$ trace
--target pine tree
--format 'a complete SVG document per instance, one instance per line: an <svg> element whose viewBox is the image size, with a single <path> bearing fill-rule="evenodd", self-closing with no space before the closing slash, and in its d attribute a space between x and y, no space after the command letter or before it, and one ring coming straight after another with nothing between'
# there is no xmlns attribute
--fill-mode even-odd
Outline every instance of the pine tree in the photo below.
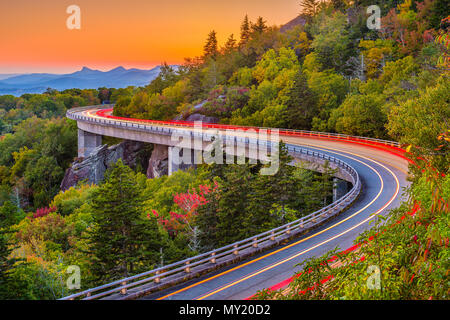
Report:
<svg viewBox="0 0 450 320"><path fill-rule="evenodd" d="M204 46L204 57L206 58L210 58L208 57L215 59L218 53L218 43L216 35L216 33L213 29L208 35L207 41L206 42Z"/></svg>
<svg viewBox="0 0 450 320"><path fill-rule="evenodd" d="M217 236L219 240L219 245L225 245L243 239L248 236L247 230L241 225L247 214L247 207L249 192L252 188L255 176L251 173L252 165L247 164L241 165L234 164L228 165L225 173L225 177L220 187L220 195L217 214L218 215Z"/></svg>
<svg viewBox="0 0 450 320"><path fill-rule="evenodd" d="M317 114L317 98L313 91L308 87L306 75L301 71L296 74L294 79L294 83L288 94L289 99L286 103L286 110L284 114L285 120L289 128L295 129L310 130L312 119Z"/></svg>
<svg viewBox="0 0 450 320"><path fill-rule="evenodd" d="M14 292L9 291L10 283L12 283L10 275L14 268L15 263L23 259L10 258L10 255L13 249L8 242L6 234L8 233L4 230L0 230L0 300L14 298Z"/></svg>
<svg viewBox="0 0 450 320"><path fill-rule="evenodd" d="M218 208L220 193L220 189L209 193L204 196L206 201L204 205L198 207L197 211L197 215L194 219L195 226L200 230L198 238L200 243L200 251L205 252L211 250L218 247L219 241L217 230L218 222ZM226 167L223 165L217 165L221 167ZM221 181L220 178L216 180Z"/></svg>
<svg viewBox="0 0 450 320"><path fill-rule="evenodd" d="M256 23L252 24L254 23L251 24L252 33L255 33L260 34L264 32L267 29L266 22L260 15L257 19Z"/></svg>
<svg viewBox="0 0 450 320"><path fill-rule="evenodd" d="M89 234L89 251L93 257L93 264L92 273L101 281L110 281L151 269L153 265L159 262L159 252L162 245L161 235L154 217L146 219L142 213L142 200L135 173L119 159L106 173L104 182L95 192L92 203L94 225Z"/></svg>
<svg viewBox="0 0 450 320"><path fill-rule="evenodd" d="M241 46L249 41L251 35L250 24L248 17L248 15L245 15L244 19L241 25L240 41L239 45Z"/></svg>
<svg viewBox="0 0 450 320"><path fill-rule="evenodd" d="M234 40L234 36L232 33L227 40L224 47L224 51L225 53L233 51L235 48L236 50L236 44L237 42L235 38Z"/></svg>
<svg viewBox="0 0 450 320"><path fill-rule="evenodd" d="M198 208L196 220L195 220L201 231L200 238L201 244L204 250L210 249L231 243L247 236L247 232L242 226L242 222L245 218L248 195L254 179L252 172L252 166L247 164L243 165L231 165L216 165L221 168L220 173L224 178L218 180L219 186L217 192L209 193L206 199L208 203Z"/></svg>
<svg viewBox="0 0 450 320"><path fill-rule="evenodd" d="M10 201L6 201L3 205L4 206L0 206L0 229L3 228L8 228L13 225L19 222L20 221L20 217L18 217L18 208Z"/></svg>
<svg viewBox="0 0 450 320"><path fill-rule="evenodd" d="M300 4L302 8L302 13L312 17L316 15L318 11L320 5L320 1L318 0L301 0Z"/></svg>
<svg viewBox="0 0 450 320"><path fill-rule="evenodd" d="M300 169L294 172L294 179L296 180L297 186L295 187L296 193L295 197L296 201L293 207L300 209L305 214L311 213L323 207L327 204L330 203L333 195L333 177L337 171L331 168L327 162L322 169L322 173L315 172L310 170Z"/></svg>
<svg viewBox="0 0 450 320"><path fill-rule="evenodd" d="M282 141L279 145L278 159L279 165L278 171L272 175L257 175L253 184L249 197L248 204L246 209L247 213L243 222L244 228L248 232L248 236L262 232L278 225L278 217L270 214L270 210L275 207L280 207L282 211L291 208L295 198L295 180L293 179L295 167L288 164L294 159L288 153L284 143Z"/></svg>

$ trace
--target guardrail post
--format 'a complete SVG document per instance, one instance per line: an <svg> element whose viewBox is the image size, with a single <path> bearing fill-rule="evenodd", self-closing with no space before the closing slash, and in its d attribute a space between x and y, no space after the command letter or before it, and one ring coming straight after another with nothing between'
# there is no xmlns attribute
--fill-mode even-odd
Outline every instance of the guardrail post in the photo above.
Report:
<svg viewBox="0 0 450 320"><path fill-rule="evenodd" d="M239 250L237 249L238 245L234 245L233 247L235 250L233 252L234 255L238 255L239 254Z"/></svg>
<svg viewBox="0 0 450 320"><path fill-rule="evenodd" d="M216 263L215 253L216 254L214 251L211 255L212 258L210 260L211 263Z"/></svg>
<svg viewBox="0 0 450 320"><path fill-rule="evenodd" d="M287 226L286 230L286 234L290 234L291 232L290 226Z"/></svg>
<svg viewBox="0 0 450 320"><path fill-rule="evenodd" d="M154 280L154 282L158 284L158 282L159 284L161 280L159 276L157 276ZM160 275L158 274L163 273L158 270L154 273L157 275Z"/></svg>
<svg viewBox="0 0 450 320"><path fill-rule="evenodd" d="M273 231L272 230L270 240L273 241L275 241L275 235L274 237L275 232Z"/></svg>
<svg viewBox="0 0 450 320"><path fill-rule="evenodd" d="M256 237L255 239L254 237L252 246L255 248L259 247L258 246L258 242Z"/></svg>
<svg viewBox="0 0 450 320"><path fill-rule="evenodd" d="M184 269L186 273L190 273L191 271L190 266L189 268L190 261L188 261L184 264L186 264L186 268Z"/></svg>
<svg viewBox="0 0 450 320"><path fill-rule="evenodd" d="M123 288L122 290L121 288L120 294L124 295L127 294L127 288ZM120 284L123 286L124 286L128 283L125 281Z"/></svg>

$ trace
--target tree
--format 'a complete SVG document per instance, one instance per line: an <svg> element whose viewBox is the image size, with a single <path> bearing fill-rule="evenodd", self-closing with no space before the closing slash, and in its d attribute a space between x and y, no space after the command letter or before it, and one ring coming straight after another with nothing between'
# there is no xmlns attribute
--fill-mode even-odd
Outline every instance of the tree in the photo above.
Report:
<svg viewBox="0 0 450 320"><path fill-rule="evenodd" d="M367 77L370 79L377 78L382 72L385 65L386 58L393 54L393 45L392 41L377 39L376 41L368 40L360 40L359 47L363 48L363 57L366 67Z"/></svg>
<svg viewBox="0 0 450 320"><path fill-rule="evenodd" d="M198 208L198 215L195 220L201 231L200 237L201 246L205 249L210 249L237 241L248 236L247 229L242 227L242 223L247 213L246 209L248 200L249 191L255 177L251 172L251 167L249 164L239 165L234 164L226 166L222 165L224 178L218 181L219 187L219 191L210 193L206 197L207 204Z"/></svg>
<svg viewBox="0 0 450 320"><path fill-rule="evenodd" d="M264 175L259 174L255 177L251 187L251 191L248 195L246 213L243 224L247 236L262 232L288 221L278 220L291 209L295 195L296 190L292 187L295 183L293 172L295 171L295 167L289 164L294 159L288 153L285 145L282 141L279 145L279 149L275 151L277 154L278 169L274 174ZM278 207L277 214L270 214L270 209Z"/></svg>
<svg viewBox="0 0 450 320"><path fill-rule="evenodd" d="M317 112L317 95L308 87L306 75L301 71L296 74L294 79L294 83L288 94L289 99L286 104L285 121L289 128L307 130L311 129L311 123L312 119Z"/></svg>
<svg viewBox="0 0 450 320"><path fill-rule="evenodd" d="M5 229L19 222L23 217L24 213L19 210L19 208L9 201L7 201L1 206L0 207L0 229L5 228Z"/></svg>
<svg viewBox="0 0 450 320"><path fill-rule="evenodd" d="M30 161L27 165L24 175L25 180L27 184L33 191L33 202L36 207L42 207L49 203L52 198L59 190L59 184L65 174L63 170L56 162L56 158L49 156L42 156L34 161Z"/></svg>
<svg viewBox="0 0 450 320"><path fill-rule="evenodd" d="M213 29L208 35L207 41L206 42L204 46L204 57L206 58L210 58L215 59L218 53L218 42L216 37L216 33Z"/></svg>
<svg viewBox="0 0 450 320"><path fill-rule="evenodd" d="M108 103L110 102L110 98L112 93L111 90L110 90L105 87L100 87L102 88L98 88L98 99L99 99L101 103Z"/></svg>
<svg viewBox="0 0 450 320"><path fill-rule="evenodd" d="M302 8L302 13L311 17L314 17L318 12L319 7L320 5L319 0L301 0L300 3L300 4Z"/></svg>
<svg viewBox="0 0 450 320"><path fill-rule="evenodd" d="M180 79L180 75L169 65L165 61L160 67L160 72L156 78L152 80L150 84L146 86L148 93L161 93L166 88L175 84Z"/></svg>
<svg viewBox="0 0 450 320"><path fill-rule="evenodd" d="M236 39L235 39L233 34L231 34L227 40L224 46L224 54L229 53L236 49L237 45L235 44L237 43Z"/></svg>
<svg viewBox="0 0 450 320"><path fill-rule="evenodd" d="M450 160L448 130L449 132L450 107L450 80L443 76L438 80L438 84L434 87L430 87L420 91L419 97L410 99L400 103L392 108L388 117L389 119L387 127L389 133L396 141L413 146L410 151L415 156L419 156L428 160L433 167L443 172L448 172Z"/></svg>
<svg viewBox="0 0 450 320"><path fill-rule="evenodd" d="M386 138L386 132L383 125L387 122L387 117L383 110L383 106L387 98L383 94L371 93L373 94L364 95L360 94L348 96L340 106L332 111L329 121L329 126L337 132L350 135L380 138Z"/></svg>
<svg viewBox="0 0 450 320"><path fill-rule="evenodd" d="M120 160L108 170L104 183L97 188L93 193L92 205L94 226L89 232L89 251L93 257L92 273L100 280L108 281L126 277L144 270L151 269L152 265L159 261L159 251L161 247L161 238L155 218L145 219L142 210L142 201L140 188L137 182L135 173Z"/></svg>
<svg viewBox="0 0 450 320"><path fill-rule="evenodd" d="M248 17L246 14L240 28L241 31L240 36L240 41L239 45L241 46L249 41L251 35L250 24Z"/></svg>
<svg viewBox="0 0 450 320"><path fill-rule="evenodd" d="M440 26L441 25L441 21L446 18L449 14L450 10L450 5L448 1L444 0L434 0L432 4L432 6L430 14L428 19L431 27L437 30Z"/></svg>
<svg viewBox="0 0 450 320"><path fill-rule="evenodd" d="M347 16L338 11L329 16L329 15L322 13L318 16L316 21L311 28L311 33L314 38L311 45L323 65L329 67L333 67L335 70L345 72L345 63L351 54L351 39L349 33L347 21Z"/></svg>
<svg viewBox="0 0 450 320"><path fill-rule="evenodd" d="M260 16L259 16L254 24L252 23L251 22L251 27L252 33L260 34L264 32L267 28L266 21Z"/></svg>
<svg viewBox="0 0 450 320"><path fill-rule="evenodd" d="M0 299L8 299L13 297L13 293L9 289L9 285L11 282L11 273L17 260L13 258L13 259L9 257L12 251L6 237L6 233L0 229Z"/></svg>

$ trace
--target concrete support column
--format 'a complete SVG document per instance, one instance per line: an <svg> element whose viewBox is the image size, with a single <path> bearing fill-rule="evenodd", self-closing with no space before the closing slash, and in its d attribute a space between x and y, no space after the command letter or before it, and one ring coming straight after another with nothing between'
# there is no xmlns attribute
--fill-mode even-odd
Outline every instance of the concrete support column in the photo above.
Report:
<svg viewBox="0 0 450 320"><path fill-rule="evenodd" d="M168 146L168 175L170 176L174 172L180 170L185 170L191 167L194 167L197 162L200 163L198 158L199 156L199 152L195 150L187 148L172 147Z"/></svg>
<svg viewBox="0 0 450 320"><path fill-rule="evenodd" d="M90 155L94 149L102 145L102 136L100 135L95 134L78 129L78 157L86 157Z"/></svg>
<svg viewBox="0 0 450 320"><path fill-rule="evenodd" d="M333 192L333 202L337 200L343 196L349 191L348 188L348 183L347 181L336 178L333 178L334 187Z"/></svg>

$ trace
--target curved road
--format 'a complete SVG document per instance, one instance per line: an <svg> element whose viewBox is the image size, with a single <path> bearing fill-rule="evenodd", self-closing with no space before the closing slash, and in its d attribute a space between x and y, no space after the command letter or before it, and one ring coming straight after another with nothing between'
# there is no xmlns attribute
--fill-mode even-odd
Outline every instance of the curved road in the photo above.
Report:
<svg viewBox="0 0 450 320"><path fill-rule="evenodd" d="M295 265L312 256L319 256L334 248L345 249L352 246L353 242L361 232L369 228L369 222L379 215L386 215L390 209L394 208L402 201L402 189L408 185L407 179L408 162L402 157L386 149L355 143L305 137L291 136L284 136L280 134L280 138L287 143L322 152L343 160L355 168L359 173L363 187L360 196L350 208L335 219L308 234L302 236L284 245L252 257L230 266L170 288L142 297L144 299L244 299L253 295L259 290L270 287L292 276L298 269ZM100 118L109 116L98 113L98 109L82 111L85 116ZM138 122L138 120L128 119L127 121Z"/></svg>

